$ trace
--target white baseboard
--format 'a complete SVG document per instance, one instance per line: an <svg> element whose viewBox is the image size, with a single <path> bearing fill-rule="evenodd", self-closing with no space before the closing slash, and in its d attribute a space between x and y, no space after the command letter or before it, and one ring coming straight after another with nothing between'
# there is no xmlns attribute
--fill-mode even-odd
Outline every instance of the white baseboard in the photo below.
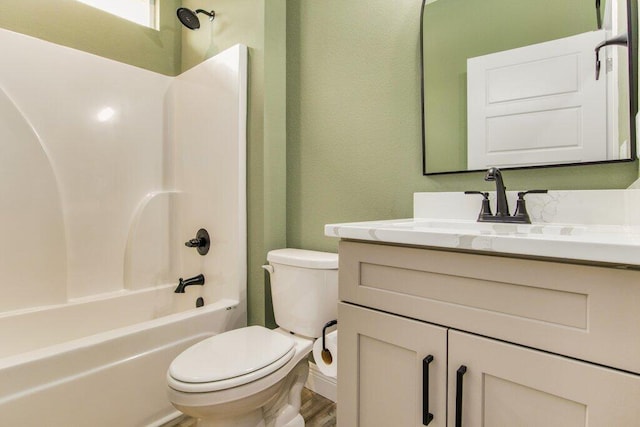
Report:
<svg viewBox="0 0 640 427"><path fill-rule="evenodd" d="M325 376L323 373L322 374L315 363L309 362L309 375L305 387L312 391L325 397L335 402L337 401L337 379Z"/></svg>
<svg viewBox="0 0 640 427"><path fill-rule="evenodd" d="M164 417L149 424L145 427L162 427L168 425L172 425L177 425L179 419L186 416L179 411L175 411L170 414L165 416Z"/></svg>

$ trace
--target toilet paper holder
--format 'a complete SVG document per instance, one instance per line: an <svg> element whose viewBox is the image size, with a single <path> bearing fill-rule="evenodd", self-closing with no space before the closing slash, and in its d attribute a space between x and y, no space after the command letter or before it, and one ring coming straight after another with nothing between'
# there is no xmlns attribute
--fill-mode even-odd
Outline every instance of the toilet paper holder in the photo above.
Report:
<svg viewBox="0 0 640 427"><path fill-rule="evenodd" d="M333 320L328 322L324 325L322 332L322 350L321 354L322 358L325 363L329 364L332 362L333 358L330 351L326 348L325 338L326 334L326 330L330 327L335 325L338 323L337 320Z"/></svg>

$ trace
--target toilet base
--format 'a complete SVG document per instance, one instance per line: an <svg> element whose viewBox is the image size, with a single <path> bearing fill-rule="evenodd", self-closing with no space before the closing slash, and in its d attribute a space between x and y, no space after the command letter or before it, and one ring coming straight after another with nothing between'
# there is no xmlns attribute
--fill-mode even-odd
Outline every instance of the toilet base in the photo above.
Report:
<svg viewBox="0 0 640 427"><path fill-rule="evenodd" d="M263 412L263 406L274 400L278 393L282 382L275 384L267 389L241 400L228 402L224 404L219 404L210 406L206 405L202 406L173 404L176 408L185 414L197 419L196 427L265 427Z"/></svg>
<svg viewBox="0 0 640 427"><path fill-rule="evenodd" d="M262 409L257 409L241 416L230 417L225 419L223 418L199 418L195 427L265 427L264 417L263 419Z"/></svg>
<svg viewBox="0 0 640 427"><path fill-rule="evenodd" d="M304 427L305 423L300 413L302 389L307 379L309 370L308 359L305 357L296 364L288 375L279 382L254 396L249 397L257 406L252 405L245 399L214 406L204 407L190 407L174 404L181 412L198 419L197 427Z"/></svg>
<svg viewBox="0 0 640 427"><path fill-rule="evenodd" d="M303 418L300 414L302 390L308 377L309 369L309 363L306 356L296 365L285 379L282 390L271 404L266 405L264 409L264 415L266 427L304 427L305 423Z"/></svg>

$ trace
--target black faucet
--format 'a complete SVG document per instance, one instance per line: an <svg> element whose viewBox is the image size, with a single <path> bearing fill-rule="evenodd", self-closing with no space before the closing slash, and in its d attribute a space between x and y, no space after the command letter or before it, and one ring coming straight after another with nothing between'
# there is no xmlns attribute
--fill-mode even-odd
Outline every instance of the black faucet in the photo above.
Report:
<svg viewBox="0 0 640 427"><path fill-rule="evenodd" d="M506 196L506 188L504 184L501 172L498 168L492 167L487 170L484 179L486 181L495 181L496 185L496 212L494 217L508 217L510 216L508 204Z"/></svg>
<svg viewBox="0 0 640 427"><path fill-rule="evenodd" d="M179 278L179 283L174 292L177 293L185 293L185 287L193 285L204 285L205 281L205 278L203 274L199 274L199 275L183 280L183 278Z"/></svg>
<svg viewBox="0 0 640 427"><path fill-rule="evenodd" d="M518 192L518 197L516 209L513 216L510 215L506 194L506 188L504 184L501 172L498 168L493 167L488 169L484 177L485 181L495 181L496 185L496 213L492 214L489 202L488 192L472 191L465 191L465 194L478 194L483 196L483 199L480 213L478 217L478 222L514 223L527 224L531 223L530 218L527 212L524 198L526 194L533 193L547 193L547 190L533 190L522 192Z"/></svg>

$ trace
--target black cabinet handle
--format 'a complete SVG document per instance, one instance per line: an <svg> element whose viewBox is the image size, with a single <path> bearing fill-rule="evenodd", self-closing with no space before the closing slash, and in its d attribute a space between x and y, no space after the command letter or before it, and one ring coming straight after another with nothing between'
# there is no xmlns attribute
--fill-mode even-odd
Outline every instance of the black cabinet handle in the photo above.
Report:
<svg viewBox="0 0 640 427"><path fill-rule="evenodd" d="M433 414L429 412L429 365L435 358L431 355L427 355L423 360L423 380L422 384L423 390L423 425L428 425L434 418Z"/></svg>
<svg viewBox="0 0 640 427"><path fill-rule="evenodd" d="M461 365L457 371L456 378L456 410L455 427L462 427L462 408L463 386L463 376L466 372L468 368L464 365Z"/></svg>

